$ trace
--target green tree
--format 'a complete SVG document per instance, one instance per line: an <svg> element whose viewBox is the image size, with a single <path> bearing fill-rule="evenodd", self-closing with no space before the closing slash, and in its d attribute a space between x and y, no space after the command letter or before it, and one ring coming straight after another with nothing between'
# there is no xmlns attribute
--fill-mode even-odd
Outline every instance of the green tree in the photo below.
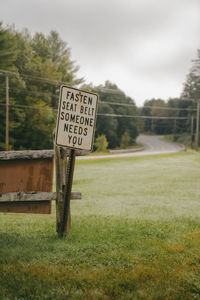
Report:
<svg viewBox="0 0 200 300"><path fill-rule="evenodd" d="M153 134L153 119L151 118L152 116L152 108L154 104L155 100L156 101L155 99L150 99L152 100L146 100L143 107L141 111L141 115L144 116L148 117L150 118L145 118L143 128L144 132L149 133L147 132L152 132Z"/></svg>
<svg viewBox="0 0 200 300"><path fill-rule="evenodd" d="M175 118L179 116L179 111L180 99L178 98L170 98L167 103L167 107L170 109L169 112L169 116ZM173 119L175 120L168 120L168 133L171 134L176 134L178 132L179 128L179 120L177 119Z"/></svg>
<svg viewBox="0 0 200 300"><path fill-rule="evenodd" d="M76 73L78 69L70 58L70 50L65 42L60 39L59 35L55 32L51 32L49 36L45 37L42 33L36 33L32 39L28 31L19 32L11 28L4 29L1 24L0 31L0 69L11 70L15 71L17 76L9 76L9 88L10 103L15 106L10 106L10 149L37 149L52 148L52 132L55 126L56 120L56 112L51 109L57 109L58 103L58 94L61 81L66 81L70 84L74 85L76 83L82 82L82 79L76 78ZM0 112L1 120L3 120L0 133L1 141L1 150L5 149L5 106ZM2 88L0 90L1 101L5 99L5 77L0 77L0 83Z"/></svg>
<svg viewBox="0 0 200 300"><path fill-rule="evenodd" d="M128 132L127 131L122 135L120 144L120 148L125 149L129 146L131 145L131 138Z"/></svg>
<svg viewBox="0 0 200 300"><path fill-rule="evenodd" d="M173 109L178 108L180 100L176 99L171 99L167 102L161 99L150 99L152 100L145 101L144 105L142 109L141 114L144 116L149 117L144 120L144 132L150 132L156 134L167 134L174 133L174 131L176 127L177 122L170 118L178 116L178 111Z"/></svg>
<svg viewBox="0 0 200 300"><path fill-rule="evenodd" d="M102 136L98 136L95 141L94 145L96 149L97 152L105 152L107 151L108 143L108 142L105 135L100 135Z"/></svg>
<svg viewBox="0 0 200 300"><path fill-rule="evenodd" d="M100 98L99 109L98 111L99 113L97 121L97 129L96 134L98 135L105 134L108 140L110 148L115 148L120 146L121 138L126 131L128 131L131 139L131 143L134 143L136 138L138 134L137 123L136 118L133 117L137 115L137 110L136 106L134 102L131 98L126 96L124 92L119 89L116 84L111 83L110 81L106 81L105 85L101 85L93 88L93 90L99 94ZM107 115L113 115L121 115L121 117L113 116L104 116ZM92 88L91 84L88 88ZM130 114L130 118L126 116Z"/></svg>
<svg viewBox="0 0 200 300"><path fill-rule="evenodd" d="M180 117L186 117L189 119L187 120L180 120L179 123L180 131L184 131L180 129L185 127L185 131L189 134L190 130L190 123L191 115L193 114L196 119L196 115L191 109L195 110L196 108L196 102L200 100L200 49L198 49L197 52L197 57L193 62L185 81L183 90L181 96L181 100L179 106L180 108L184 108L186 110L181 110L179 114ZM196 123L195 121L194 124Z"/></svg>
<svg viewBox="0 0 200 300"><path fill-rule="evenodd" d="M37 56L41 57L41 58L43 62L49 59L50 59L50 55L51 51L50 46L44 34L42 33L36 33L31 41L31 45L34 55Z"/></svg>
<svg viewBox="0 0 200 300"><path fill-rule="evenodd" d="M97 137L101 135L105 135L107 138L109 144L109 148L115 148L117 144L118 140L118 132L117 134L118 126L118 122L116 118L112 117L105 116L105 114L112 114L115 112L114 111L110 105L106 104L101 104L103 105L99 105L97 120L96 125L95 137Z"/></svg>
<svg viewBox="0 0 200 300"><path fill-rule="evenodd" d="M71 60L71 51L66 42L61 39L59 35L56 31L52 30L48 36L47 38L48 44L50 48L50 60L56 64L58 68L58 71L61 72L62 76L62 81L64 81L73 84L79 84L83 82L83 78L76 78L76 74L79 69L79 66L74 63L76 62Z"/></svg>
<svg viewBox="0 0 200 300"><path fill-rule="evenodd" d="M151 115L154 119L153 120L153 132L157 134L165 134L169 133L168 127L169 119L167 119L169 116L169 111L167 105L164 100L160 99L156 99L158 100L155 100L152 106Z"/></svg>
<svg viewBox="0 0 200 300"><path fill-rule="evenodd" d="M197 51L197 59L193 61L193 63L188 75L187 74L186 80L184 84L184 88L182 93L181 98L186 99L193 100L195 101L200 99L200 49L198 50Z"/></svg>
<svg viewBox="0 0 200 300"><path fill-rule="evenodd" d="M14 36L11 31L7 28L4 28L2 24L2 22L0 22L0 67L1 69L12 70L14 69L15 71L14 65L15 59L16 61L17 51L16 44Z"/></svg>
<svg viewBox="0 0 200 300"><path fill-rule="evenodd" d="M11 30L8 28L4 28L2 23L0 23L0 70L15 71L17 71L15 64L18 53L15 37ZM6 111L5 103L6 101L6 96L5 73L1 71L0 74L0 118L1 122L0 131L0 150L5 150L5 135L6 117L5 119ZM16 78L9 78L9 83L16 87L17 82L19 82L18 78L14 77ZM14 128L14 123L10 125ZM9 101L12 102L12 96Z"/></svg>

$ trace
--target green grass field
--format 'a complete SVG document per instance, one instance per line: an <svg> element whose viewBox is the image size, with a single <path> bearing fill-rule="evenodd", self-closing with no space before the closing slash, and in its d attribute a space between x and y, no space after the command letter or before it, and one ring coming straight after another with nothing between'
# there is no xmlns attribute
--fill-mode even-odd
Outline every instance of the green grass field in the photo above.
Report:
<svg viewBox="0 0 200 300"><path fill-rule="evenodd" d="M155 299L200 299L200 189L199 185L200 171L200 154L183 152L176 154L133 158L99 159L76 162L73 190L77 192L82 192L82 200L71 201L72 227L71 232L66 238L58 239L55 229L55 205L51 215L0 214L0 299L53 299Z"/></svg>

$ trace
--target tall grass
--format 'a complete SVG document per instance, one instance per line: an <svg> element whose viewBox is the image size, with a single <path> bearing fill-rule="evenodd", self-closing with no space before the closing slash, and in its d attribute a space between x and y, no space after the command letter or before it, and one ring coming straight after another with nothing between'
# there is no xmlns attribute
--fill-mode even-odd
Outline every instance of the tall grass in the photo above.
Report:
<svg viewBox="0 0 200 300"><path fill-rule="evenodd" d="M55 230L55 207L51 216L42 215L0 214L0 299L200 299L200 192L199 185L200 167L200 155L195 153L182 153L177 154L146 157L80 161L76 161L75 176L73 190L82 192L82 200L71 201L72 229L69 235L63 239L58 239Z"/></svg>

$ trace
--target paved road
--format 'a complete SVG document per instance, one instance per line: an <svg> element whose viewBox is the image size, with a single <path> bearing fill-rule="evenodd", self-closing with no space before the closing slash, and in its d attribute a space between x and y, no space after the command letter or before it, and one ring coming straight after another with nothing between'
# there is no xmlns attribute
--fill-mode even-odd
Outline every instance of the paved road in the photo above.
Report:
<svg viewBox="0 0 200 300"><path fill-rule="evenodd" d="M80 156L76 158L79 159L93 159L108 158L121 157L140 156L149 155L169 153L173 153L178 152L184 149L184 146L179 146L166 141L164 141L162 136L153 136L141 135L137 138L137 142L143 145L144 146L144 150L136 152L125 153L97 156Z"/></svg>
<svg viewBox="0 0 200 300"><path fill-rule="evenodd" d="M153 136L141 135L137 138L137 142L143 145L145 148L144 152L146 153L147 152L165 153L178 152L184 148L185 147L181 146L168 142L163 139L163 136Z"/></svg>

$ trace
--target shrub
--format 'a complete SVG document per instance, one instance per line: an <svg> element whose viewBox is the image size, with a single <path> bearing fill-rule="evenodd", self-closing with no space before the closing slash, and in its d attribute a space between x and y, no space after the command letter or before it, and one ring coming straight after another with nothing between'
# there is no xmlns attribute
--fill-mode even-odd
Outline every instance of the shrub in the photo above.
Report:
<svg viewBox="0 0 200 300"><path fill-rule="evenodd" d="M107 139L105 135L101 135L97 137L95 142L94 144L97 152L103 152L107 151L108 143Z"/></svg>
<svg viewBox="0 0 200 300"><path fill-rule="evenodd" d="M120 144L120 148L128 148L126 147L130 146L131 142L131 138L128 132L127 131L122 135Z"/></svg>

